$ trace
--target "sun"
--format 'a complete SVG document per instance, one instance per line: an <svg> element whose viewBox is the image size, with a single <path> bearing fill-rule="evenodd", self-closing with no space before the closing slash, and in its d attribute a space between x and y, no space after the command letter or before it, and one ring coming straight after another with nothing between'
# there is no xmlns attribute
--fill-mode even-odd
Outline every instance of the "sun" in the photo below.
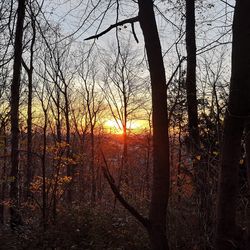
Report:
<svg viewBox="0 0 250 250"><path fill-rule="evenodd" d="M105 128L111 133L116 134L123 134L122 123L120 120L110 119L111 120L107 120L104 124ZM127 128L128 132L133 132L137 133L143 130L144 126L143 122L139 120L132 120L127 122Z"/></svg>
<svg viewBox="0 0 250 250"><path fill-rule="evenodd" d="M114 120L110 119L112 120L107 120L104 124L104 125L110 133L117 134L123 134L122 125L121 121L119 119L118 121Z"/></svg>

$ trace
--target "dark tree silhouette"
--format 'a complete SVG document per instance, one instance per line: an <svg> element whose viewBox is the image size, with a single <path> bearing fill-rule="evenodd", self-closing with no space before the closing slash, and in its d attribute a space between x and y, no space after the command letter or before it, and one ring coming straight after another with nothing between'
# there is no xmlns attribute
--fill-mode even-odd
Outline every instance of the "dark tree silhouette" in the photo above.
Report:
<svg viewBox="0 0 250 250"><path fill-rule="evenodd" d="M199 137L198 122L197 100L196 87L196 47L195 24L195 0L186 0L186 39L187 61L187 67L186 84L187 100L188 120L189 136L190 140L191 152L194 155L197 150L198 152L200 141Z"/></svg>
<svg viewBox="0 0 250 250"><path fill-rule="evenodd" d="M233 30L232 63L230 90L229 100L224 125L224 133L222 151L221 168L220 172L217 217L217 234L216 241L218 250L224 250L241 249L243 233L236 223L236 210L238 189L239 162L241 151L241 141L244 129L244 125L248 123L250 111L250 100L249 96L250 90L250 32L249 34L250 21L249 14L250 2L247 0L236 1L234 17Z"/></svg>
<svg viewBox="0 0 250 250"><path fill-rule="evenodd" d="M150 224L149 235L153 249L164 250L168 249L168 242L166 236L166 215L169 193L169 146L168 129L167 102L166 83L165 72L162 55L161 46L156 23L153 7L153 1L149 0L138 0L139 8L139 21L143 32L149 67L151 81L152 97L152 106L153 110L152 114L153 130L153 186L149 218Z"/></svg>
<svg viewBox="0 0 250 250"><path fill-rule="evenodd" d="M36 38L36 31L35 18L36 18L35 14L32 9L32 7L30 4L30 15L31 21L32 35L30 47L30 58L29 65L27 65L23 59L22 64L27 74L28 78L28 97L27 118L27 167L26 174L25 193L26 191L25 198L27 199L30 195L30 186L32 179L32 158L33 160L32 153L32 112L33 90L33 74L34 68L33 64L34 58L34 49Z"/></svg>
<svg viewBox="0 0 250 250"><path fill-rule="evenodd" d="M10 175L13 180L10 186L10 196L11 200L10 213L10 221L12 228L13 228L21 223L21 219L20 215L18 211L19 203L18 176L19 170L19 110L20 88L21 69L22 59L22 52L24 19L25 19L25 10L26 0L19 0L18 2L17 17L15 37L14 48L14 53L13 76L13 80L11 86L11 131L12 135L11 140L11 171Z"/></svg>
<svg viewBox="0 0 250 250"><path fill-rule="evenodd" d="M99 34L90 37L85 40L95 39L105 34L113 28L128 23L133 23L139 21L143 33L148 61L151 82L152 96L152 116L153 138L153 184L149 215L149 219L142 218L138 213L134 213L134 208L132 209L124 200L118 192L114 192L115 188L112 181L109 182L114 193L120 202L145 226L148 231L152 249L159 250L167 250L169 249L166 231L166 218L169 195L169 176L170 172L169 151L168 121L167 102L167 89L165 73L161 47L154 11L154 4L152 0L139 0L138 2L139 12L138 17L134 17L120 22L118 22ZM135 38L137 39L134 33Z"/></svg>
<svg viewBox="0 0 250 250"><path fill-rule="evenodd" d="M200 148L200 139L198 123L198 109L196 75L196 39L195 22L196 24L195 15L195 0L186 0L186 40L187 62L186 86L187 100L188 121L189 141L189 145L190 149L191 157L193 161L194 179L194 183L196 194L199 212L199 221L198 230L200 233L199 240L201 241L205 233L204 228L206 228L207 221L205 221L206 215L206 207L207 203L206 198L205 168L201 168L205 165L200 163L202 161L197 161L196 157L201 155Z"/></svg>

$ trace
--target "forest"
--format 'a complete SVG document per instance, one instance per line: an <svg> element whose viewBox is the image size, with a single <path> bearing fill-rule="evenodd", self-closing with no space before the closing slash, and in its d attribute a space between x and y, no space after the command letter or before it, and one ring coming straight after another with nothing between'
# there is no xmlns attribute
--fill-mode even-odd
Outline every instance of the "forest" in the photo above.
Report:
<svg viewBox="0 0 250 250"><path fill-rule="evenodd" d="M1 0L0 7L0 249L7 250L105 250L250 250L250 244L250 121L250 0Z"/></svg>

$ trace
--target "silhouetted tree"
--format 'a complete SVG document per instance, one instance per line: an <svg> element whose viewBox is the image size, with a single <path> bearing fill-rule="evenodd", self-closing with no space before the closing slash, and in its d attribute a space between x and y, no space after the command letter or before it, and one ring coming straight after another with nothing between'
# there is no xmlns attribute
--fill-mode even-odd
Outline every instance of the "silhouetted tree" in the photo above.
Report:
<svg viewBox="0 0 250 250"><path fill-rule="evenodd" d="M19 192L18 188L19 186L18 182L19 176L19 110L20 90L21 68L22 64L23 38L23 33L25 14L26 0L19 0L18 3L17 16L15 37L14 48L14 53L13 76L13 80L11 86L11 131L12 135L11 140L11 171L10 175L13 180L10 186L10 196L11 200L10 213L10 223L13 228L21 223L21 217L19 211Z"/></svg>
<svg viewBox="0 0 250 250"><path fill-rule="evenodd" d="M249 81L250 77L250 72L249 68L250 62L250 35L249 31L250 21L249 14L250 2L246 0L236 1L234 17L233 28L232 62L230 90L228 105L224 125L224 129L221 165L219 184L217 220L217 233L216 237L218 250L225 250L242 249L243 241L243 231L237 226L236 217L236 213L238 189L239 163L241 152L241 143L244 127L248 123L250 108L250 100L249 96L250 90L250 85Z"/></svg>
<svg viewBox="0 0 250 250"><path fill-rule="evenodd" d="M30 186L32 179L32 159L33 161L32 154L32 111L33 89L33 78L34 64L33 66L34 58L34 53L35 47L34 49L36 38L36 14L33 9L33 8L30 3L29 5L31 24L32 36L30 46L30 57L28 66L27 63L23 60L22 59L22 64L27 74L28 78L28 96L27 117L27 167L26 172L25 193L25 198L27 199L30 195Z"/></svg>
<svg viewBox="0 0 250 250"><path fill-rule="evenodd" d="M97 38L106 33L113 28L126 23L131 23L133 28L134 22L139 21L143 33L149 68L151 82L152 96L152 117L153 139L153 184L149 215L149 219L144 218L133 208L131 208L115 188L112 184L112 180L109 177L109 182L114 192L122 204L145 226L148 231L151 244L153 249L161 250L165 250L169 249L167 236L166 223L167 208L169 196L169 172L170 168L169 157L168 117L167 106L167 90L165 72L160 42L154 11L154 5L152 0L139 0L138 2L139 12L138 17L131 18L117 23L101 33L88 38L89 39ZM138 37L134 34L136 41Z"/></svg>

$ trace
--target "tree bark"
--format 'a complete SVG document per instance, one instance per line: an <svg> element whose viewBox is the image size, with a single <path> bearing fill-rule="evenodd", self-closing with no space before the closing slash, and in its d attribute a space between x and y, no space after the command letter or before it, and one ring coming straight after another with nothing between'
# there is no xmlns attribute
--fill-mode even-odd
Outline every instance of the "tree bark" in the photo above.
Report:
<svg viewBox="0 0 250 250"><path fill-rule="evenodd" d="M200 142L199 138L198 121L197 98L196 89L196 49L195 26L195 0L186 0L186 40L187 62L186 88L187 96L188 122L191 149L191 151L197 151Z"/></svg>
<svg viewBox="0 0 250 250"><path fill-rule="evenodd" d="M242 244L242 233L236 223L236 206L238 187L238 168L240 156L241 141L244 127L249 118L250 112L250 100L249 96L250 90L250 35L249 31L250 23L249 13L250 3L248 0L241 0L236 2L234 17L233 28L232 64L230 91L227 115L224 124L224 134L222 150L221 168L220 172L218 201L217 214L217 230L216 241L218 250L224 250L239 249Z"/></svg>
<svg viewBox="0 0 250 250"><path fill-rule="evenodd" d="M152 249L163 250L169 249L166 233L166 216L169 194L169 148L168 125L167 102L166 83L165 72L162 55L161 46L156 23L153 7L153 0L138 0L139 8L139 21L143 32L149 67L151 81L152 95L152 105L153 111L152 115L153 129L153 181L152 196L149 216L150 226L148 230L152 247Z"/></svg>
<svg viewBox="0 0 250 250"><path fill-rule="evenodd" d="M10 212L10 223L12 228L14 228L20 224L21 224L21 218L18 210L19 206L18 174L19 170L19 110L20 88L21 69L22 59L22 51L23 35L23 31L25 15L25 0L19 0L18 2L17 17L15 37L14 50L13 80L11 86L11 131L12 135L11 140L11 171L10 176L13 180L10 186L10 197L11 201Z"/></svg>

